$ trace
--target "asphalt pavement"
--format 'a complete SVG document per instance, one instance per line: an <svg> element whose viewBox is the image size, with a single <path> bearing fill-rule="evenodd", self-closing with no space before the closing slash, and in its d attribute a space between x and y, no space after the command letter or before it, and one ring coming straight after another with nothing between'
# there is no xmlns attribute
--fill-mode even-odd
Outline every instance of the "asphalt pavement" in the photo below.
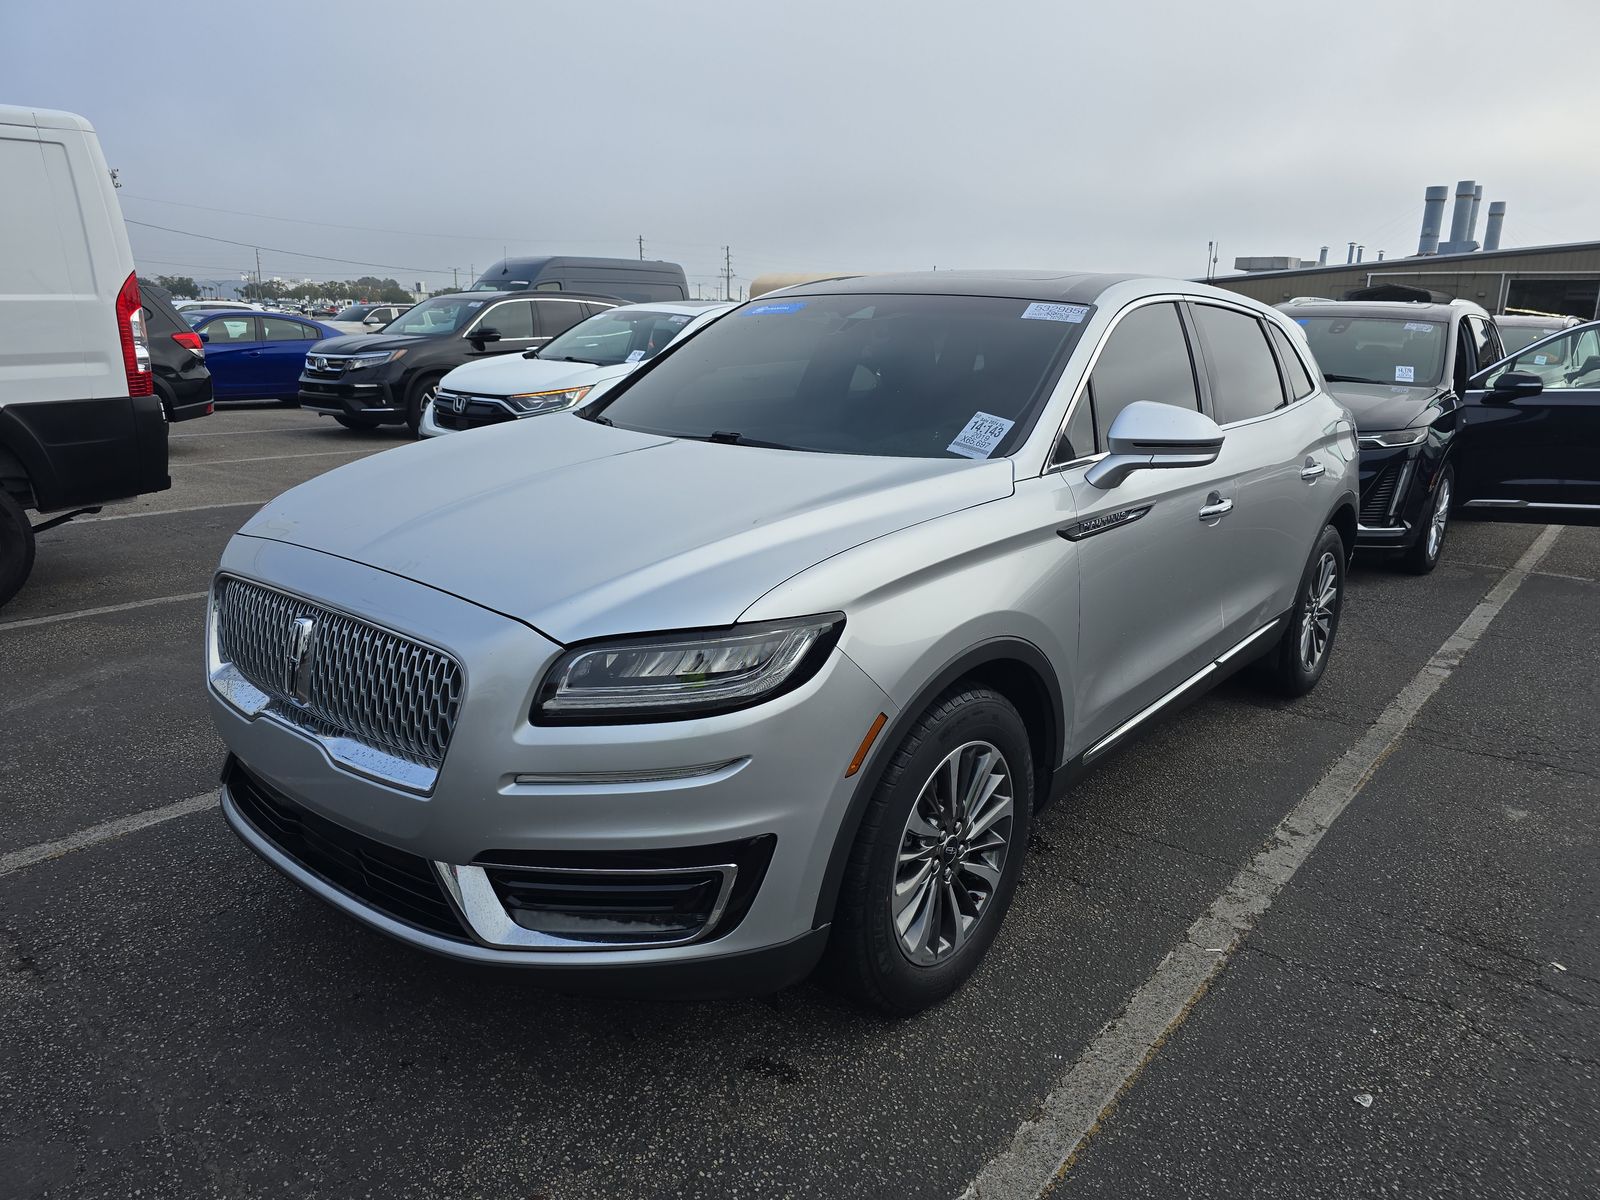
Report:
<svg viewBox="0 0 1600 1200"><path fill-rule="evenodd" d="M258 504L302 479L407 441L397 432L356 433L297 410L230 410L172 428L174 488L41 535L35 578L0 616L0 1192L19 1197L952 1197L962 1193L1041 1107L1296 806L1360 740L1495 588L1518 585L1200 996L1123 1088L1054 1184L1058 1196L1573 1196L1600 1192L1600 1118L1594 1098L1600 1047L1599 859L1600 530L1563 529L1530 573L1511 572L1542 527L1464 523L1452 529L1443 565L1424 580L1358 563L1331 669L1312 697L1284 703L1236 679L1108 758L1039 822L1017 898L988 963L951 1002L909 1021L865 1016L812 985L758 1000L712 1003L600 1001L539 992L516 974L434 960L372 934L285 882L234 839L209 801L222 755L202 694L201 595L226 539Z"/></svg>

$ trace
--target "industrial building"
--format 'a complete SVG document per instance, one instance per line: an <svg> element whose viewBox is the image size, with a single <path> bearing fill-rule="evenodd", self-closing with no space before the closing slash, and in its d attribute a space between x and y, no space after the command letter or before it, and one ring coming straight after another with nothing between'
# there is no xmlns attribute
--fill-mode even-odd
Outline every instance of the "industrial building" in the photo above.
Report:
<svg viewBox="0 0 1600 1200"><path fill-rule="evenodd" d="M1364 249L1350 242L1345 263L1326 265L1327 246L1315 264L1291 258L1238 258L1234 266L1246 274L1211 279L1212 284L1272 304L1302 295L1338 299L1424 298L1420 293L1431 293L1434 299L1463 298L1477 302L1493 313L1524 312L1568 314L1585 319L1600 318L1600 241L1503 249L1499 244L1507 206L1502 202L1490 203L1482 248L1475 238L1483 188L1470 180L1458 184L1448 237L1442 228L1448 188L1440 186L1427 188L1417 255L1398 259L1364 260Z"/></svg>

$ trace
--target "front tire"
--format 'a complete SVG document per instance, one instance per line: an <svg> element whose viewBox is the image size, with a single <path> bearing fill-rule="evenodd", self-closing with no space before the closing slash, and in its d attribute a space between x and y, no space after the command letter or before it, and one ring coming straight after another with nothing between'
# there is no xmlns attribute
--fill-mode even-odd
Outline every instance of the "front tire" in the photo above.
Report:
<svg viewBox="0 0 1600 1200"><path fill-rule="evenodd" d="M26 513L14 497L0 488L0 607L4 606L21 588L31 572L35 556L35 536Z"/></svg>
<svg viewBox="0 0 1600 1200"><path fill-rule="evenodd" d="M411 386L407 394L405 423L413 438L420 437L420 427L423 413L436 394L442 379L442 375L436 374L418 378Z"/></svg>
<svg viewBox="0 0 1600 1200"><path fill-rule="evenodd" d="M1446 465L1436 485L1432 502L1426 509L1423 526L1415 543L1405 552L1400 561L1404 570L1419 575L1430 573L1440 561L1454 497L1453 468Z"/></svg>
<svg viewBox="0 0 1600 1200"><path fill-rule="evenodd" d="M836 987L860 1003L890 1014L909 1015L944 1000L976 969L997 934L1023 865L1034 798L1032 755L1026 727L1013 705L998 693L984 687L958 685L935 701L903 739L869 802L843 879L828 949L828 975Z"/></svg>
<svg viewBox="0 0 1600 1200"><path fill-rule="evenodd" d="M1264 679L1269 688L1289 698L1305 695L1317 685L1326 669L1337 633L1345 588L1346 556L1343 540L1331 524L1322 531L1303 572L1288 626L1275 650L1262 661Z"/></svg>

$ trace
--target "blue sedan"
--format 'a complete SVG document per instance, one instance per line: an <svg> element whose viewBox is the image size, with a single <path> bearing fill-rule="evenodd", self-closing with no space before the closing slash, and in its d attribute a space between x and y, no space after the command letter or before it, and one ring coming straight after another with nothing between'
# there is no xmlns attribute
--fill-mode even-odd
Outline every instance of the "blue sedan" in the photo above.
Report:
<svg viewBox="0 0 1600 1200"><path fill-rule="evenodd" d="M332 327L310 319L286 314L232 310L195 310L184 313L205 344L205 362L211 373L214 397L218 401L274 399L296 403L306 351L318 341L344 335Z"/></svg>

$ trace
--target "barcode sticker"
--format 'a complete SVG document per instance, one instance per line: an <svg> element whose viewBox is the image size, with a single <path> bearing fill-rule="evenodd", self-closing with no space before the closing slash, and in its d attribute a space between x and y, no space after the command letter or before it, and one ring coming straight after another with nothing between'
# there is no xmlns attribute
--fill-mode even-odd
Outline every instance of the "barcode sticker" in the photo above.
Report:
<svg viewBox="0 0 1600 1200"><path fill-rule="evenodd" d="M1429 323L1417 322L1405 322L1404 327L1405 331L1422 332L1427 333L1433 331L1434 325Z"/></svg>
<svg viewBox="0 0 1600 1200"><path fill-rule="evenodd" d="M1014 425L1013 421L978 411L947 448L950 452L974 459L986 459Z"/></svg>
<svg viewBox="0 0 1600 1200"><path fill-rule="evenodd" d="M1069 323L1082 323L1089 311L1087 306L1036 302L1029 304L1022 315L1022 319L1041 320Z"/></svg>
<svg viewBox="0 0 1600 1200"><path fill-rule="evenodd" d="M633 350L626 357L625 362L630 363L636 363L640 361L645 357L645 350Z"/></svg>

